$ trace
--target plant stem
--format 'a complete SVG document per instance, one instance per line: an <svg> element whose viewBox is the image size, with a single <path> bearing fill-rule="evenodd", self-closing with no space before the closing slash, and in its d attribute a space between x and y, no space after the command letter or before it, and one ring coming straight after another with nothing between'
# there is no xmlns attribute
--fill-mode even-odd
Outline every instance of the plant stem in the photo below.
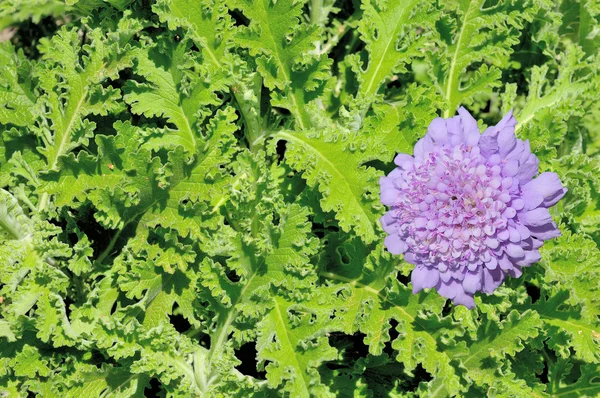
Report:
<svg viewBox="0 0 600 398"><path fill-rule="evenodd" d="M255 153L264 147L264 122L260 114L262 79L260 75L256 73L248 86L241 84L232 85L232 91L244 119L245 123L244 133L246 137L251 152Z"/></svg>
<svg viewBox="0 0 600 398"><path fill-rule="evenodd" d="M126 225L124 225L122 229L118 230L112 238L108 245L105 249L96 260L97 263L101 264L110 254Z"/></svg>

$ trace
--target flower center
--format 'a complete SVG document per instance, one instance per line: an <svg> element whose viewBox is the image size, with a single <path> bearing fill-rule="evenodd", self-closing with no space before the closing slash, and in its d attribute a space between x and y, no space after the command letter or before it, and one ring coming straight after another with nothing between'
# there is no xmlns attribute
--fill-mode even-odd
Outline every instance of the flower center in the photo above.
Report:
<svg viewBox="0 0 600 398"><path fill-rule="evenodd" d="M511 200L509 190L512 185L512 178L501 176L500 158L487 159L480 155L478 147L472 148L465 145L458 145L452 148L442 148L421 159L417 158L411 168L404 171L402 188L403 194L394 208L397 212L401 224L400 230L410 251L421 263L432 266L436 266L442 271L487 261L492 257L492 251L500 246L496 235L507 229L507 220L515 216L517 211L508 206Z"/></svg>

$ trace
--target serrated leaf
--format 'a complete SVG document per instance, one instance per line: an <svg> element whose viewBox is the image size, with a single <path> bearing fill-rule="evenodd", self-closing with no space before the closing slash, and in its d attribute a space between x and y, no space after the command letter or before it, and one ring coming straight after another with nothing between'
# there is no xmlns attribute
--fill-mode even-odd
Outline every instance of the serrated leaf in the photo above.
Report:
<svg viewBox="0 0 600 398"><path fill-rule="evenodd" d="M470 105L476 96L483 93L490 94L492 88L500 86L500 68L505 67L514 44L518 43L519 31L523 28L525 21L531 21L540 6L539 2L511 0L501 2L488 6L485 0L456 0L445 4L446 15L442 17L437 26L442 52L432 51L433 75L446 101L444 117L452 116L460 105ZM478 66L474 73L465 73L473 65Z"/></svg>
<svg viewBox="0 0 600 398"><path fill-rule="evenodd" d="M275 138L287 141L286 159L292 167L301 172L309 185L318 187L322 195L321 206L326 211L334 211L342 229L360 236L366 242L372 242L379 233L376 224L381 212L381 208L376 194L378 190L377 181L381 173L361 164L368 160L368 156L361 154L369 144L346 135L322 134L315 134L307 135L303 133L285 132L278 132Z"/></svg>
<svg viewBox="0 0 600 398"><path fill-rule="evenodd" d="M236 4L251 21L250 26L236 35L236 40L242 47L247 48L255 60L266 87L277 91L274 97L274 105L284 107L290 111L299 130L311 128L311 117L307 111L307 105L315 99L314 92L329 75L326 71L331 64L324 55L315 55L315 43L318 39L319 27L301 22L299 18L302 11L302 3L294 0L280 0L276 2L269 0L252 1L248 0L237 0Z"/></svg>
<svg viewBox="0 0 600 398"><path fill-rule="evenodd" d="M368 66L363 70L357 71L360 84L358 96L368 100L377 92L386 79L390 78L393 73L401 73L406 72L406 65L410 63L412 58L423 55L422 51L434 23L439 16L437 10L431 7L431 3L419 0L399 1L382 1L368 0L361 3L364 15L360 21L358 29L364 42L369 56Z"/></svg>
<svg viewBox="0 0 600 398"><path fill-rule="evenodd" d="M2 67L0 70L0 123L21 126L29 125L32 121L35 108L34 107L35 98L31 88L32 72L31 64L24 56L22 52L15 53L14 47L9 43L2 43L0 46L0 64Z"/></svg>

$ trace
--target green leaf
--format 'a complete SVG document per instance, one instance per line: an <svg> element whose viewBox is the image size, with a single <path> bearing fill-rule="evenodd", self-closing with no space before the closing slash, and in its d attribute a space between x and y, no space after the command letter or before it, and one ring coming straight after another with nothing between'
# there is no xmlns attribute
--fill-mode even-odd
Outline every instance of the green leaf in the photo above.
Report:
<svg viewBox="0 0 600 398"><path fill-rule="evenodd" d="M0 64L2 67L0 70L0 124L11 124L19 126L23 126L30 125L33 119L35 98L31 88L32 76L32 68L31 64L24 56L22 51L15 53L14 47L9 43L0 43Z"/></svg>
<svg viewBox="0 0 600 398"><path fill-rule="evenodd" d="M290 132L278 132L274 139L287 141L286 160L295 170L301 171L309 186L318 187L322 195L321 204L324 211L334 211L343 231L355 233L366 242L372 242L379 234L376 224L381 214L381 207L377 193L379 189L377 180L381 173L362 164L371 159L363 153L369 146L368 142L350 134L320 133L314 132L310 134Z"/></svg>
<svg viewBox="0 0 600 398"><path fill-rule="evenodd" d="M51 372L50 368L48 368L46 360L42 359L40 352L36 347L29 345L25 345L23 348L10 363L16 376L23 376L31 378L35 378L36 376L45 377L49 376Z"/></svg>
<svg viewBox="0 0 600 398"><path fill-rule="evenodd" d="M600 288L600 251L594 242L582 234L572 234L566 228L562 228L562 236L546 243L542 252L542 264L546 270L545 283L557 284L570 292L569 303L574 306L581 305L582 318L588 322L597 322L597 315L600 311L600 299L598 295Z"/></svg>
<svg viewBox="0 0 600 398"><path fill-rule="evenodd" d="M272 105L288 109L294 118L295 125L301 130L310 128L312 123L307 106L311 102L316 99L323 82L328 79L331 62L326 56L315 54L315 43L320 35L317 25L309 25L300 21L303 3L292 0L280 0L276 2L269 0L254 1L250 0L239 0L235 3L251 22L248 28L241 29L235 40L241 46L248 49L255 60L258 70L263 78L265 86L274 91Z"/></svg>
<svg viewBox="0 0 600 398"><path fill-rule="evenodd" d="M524 342L537 336L542 325L539 315L534 311L528 310L521 314L516 311L511 311L504 322L498 325L491 321L486 322L479 326L477 340L459 343L455 349L451 349L448 354L460 361L460 365L466 372L465 377L480 386L488 386L496 391L499 396L512 396L526 391L532 393L531 389L523 381L516 378L514 374L505 370L500 371L498 361L504 359L506 355L513 356L524 348Z"/></svg>
<svg viewBox="0 0 600 398"><path fill-rule="evenodd" d="M558 353L556 354L567 358L573 356L569 348L572 347L575 351L574 357L591 363L600 363L600 335L597 331L600 327L600 323L586 320L581 316L580 311L576 308L570 308L564 303L568 302L569 294L567 291L555 292L548 298L543 297L532 306L539 314L544 323L547 334L550 338L547 344Z"/></svg>
<svg viewBox="0 0 600 398"><path fill-rule="evenodd" d="M381 2L372 0L362 1L363 16L360 21L358 30L362 39L366 44L366 49L369 55L368 64L364 70L357 71L360 84L358 95L359 99L363 98L368 100L379 91L382 84L395 73L403 73L407 71L406 66L413 58L421 56L423 47L427 46L427 40L430 36L430 31L439 16L439 12L433 7L431 3L419 0Z"/></svg>
<svg viewBox="0 0 600 398"><path fill-rule="evenodd" d="M58 16L66 11L71 9L63 1L55 0L7 0L0 3L0 31L10 26L28 19L32 19L34 23L39 23L41 19L47 16Z"/></svg>
<svg viewBox="0 0 600 398"><path fill-rule="evenodd" d="M168 122L173 124L175 128L166 127L165 134L161 139L150 143L154 147L159 146L172 147L180 145L190 154L194 154L198 146L204 146L199 126L202 119L202 112L205 107L218 104L219 100L215 93L224 89L226 83L220 75L214 76L210 80L198 73L196 69L200 66L189 51L191 46L190 41L184 40L178 43L169 38L158 42L155 46L147 46L136 51L136 72L146 78L147 83L139 83L133 82L127 87L124 99L132 108L132 112L149 117L159 116L165 118Z"/></svg>
<svg viewBox="0 0 600 398"><path fill-rule="evenodd" d="M49 169L57 169L59 158L82 144L86 144L93 133L94 124L83 119L90 114L99 114L109 111L115 111L119 105L115 102L120 96L118 90L109 89L102 95L96 96L102 89L97 85L105 79L104 61L108 50L99 30L90 31L89 35L93 40L91 44L84 46L80 54L79 42L76 31L64 28L50 40L44 40L41 49L44 62L37 72L41 88L44 92L41 100L50 110L41 122L38 133L45 146L39 151L46 157Z"/></svg>
<svg viewBox="0 0 600 398"><path fill-rule="evenodd" d="M391 344L397 353L396 360L404 365L406 371L409 375L419 364L437 379L443 380L447 394L456 394L461 389L459 377L451 363L453 357L448 352L447 343L463 332L460 326L449 318L441 319L440 315L444 300L434 293L413 295L409 289L388 276L393 269L394 263L390 260L391 256L380 247L369 254L365 268L358 276L351 277L343 275L344 270L355 272L365 254L361 254L361 243L349 241L347 246L342 246L344 255L351 259L349 264L344 264L342 269L321 272L322 277L331 282L330 294L336 298L335 304L343 308L336 310L344 333L351 334L359 331L365 334L364 343L369 345L369 352L374 355L381 355L384 344L390 340L391 319L398 323L396 329L399 335ZM446 343L438 343L441 338Z"/></svg>
<svg viewBox="0 0 600 398"><path fill-rule="evenodd" d="M31 222L25 214L14 196L4 189L0 189L0 242L6 239L15 239L19 240L25 238L31 231Z"/></svg>
<svg viewBox="0 0 600 398"><path fill-rule="evenodd" d="M148 380L147 376L131 374L122 368L112 367L104 363L99 369L94 366L79 366L76 376L72 376L72 378L80 381L71 386L63 392L64 396L68 398L87 397L98 397L106 394L115 397L124 398L128 397L135 398L141 398L145 396L144 391Z"/></svg>
<svg viewBox="0 0 600 398"><path fill-rule="evenodd" d="M552 85L548 84L549 65L544 65L532 68L532 74L529 83L529 90L525 105L516 115L518 122L515 131L521 139L530 139L533 151L554 146L561 143L567 131L567 122L575 118L580 118L591 105L587 100L593 98L600 87L600 79L595 62L585 62L581 49L569 45L566 52L560 55L561 61L557 76Z"/></svg>
<svg viewBox="0 0 600 398"><path fill-rule="evenodd" d="M600 394L600 384L597 379L598 372L600 371L600 366L591 364L589 365L582 365L580 368L580 377L572 383L565 379L569 378L569 374L573 366L568 360L558 360L553 366L549 367L548 376L550 380L548 392L552 396L557 396L570 398L585 397L592 397Z"/></svg>
<svg viewBox="0 0 600 398"><path fill-rule="evenodd" d="M485 94L489 95L493 88L500 86L501 68L506 67L513 46L519 42L520 31L524 26L524 22L532 20L540 6L539 1L526 1L514 0L498 2L488 6L485 0L454 0L445 4L445 14L436 26L438 31L442 51L431 51L433 76L446 102L443 117L453 116L459 106L472 104L476 97ZM472 72L467 72L471 68L477 68Z"/></svg>
<svg viewBox="0 0 600 398"><path fill-rule="evenodd" d="M152 6L152 10L160 17L161 21L166 23L171 30L182 27L187 29L192 40L201 50L205 63L211 65L210 75L215 75L224 72L223 68L225 64L232 62L228 50L231 46L231 42L236 31L232 20L227 11L226 2L218 0L214 2L205 1L199 3L192 0L159 0Z"/></svg>
<svg viewBox="0 0 600 398"><path fill-rule="evenodd" d="M270 311L257 326L259 331L257 342L259 360L270 362L266 367L268 381L271 388L278 388L285 380L285 386L279 391L284 391L292 396L302 397L317 396L328 396L326 387L315 381L319 379L316 367L322 362L336 358L336 350L329 346L325 332L332 313L328 310L323 311L311 306L305 307L286 300L280 297L275 297L273 301L273 307ZM313 297L313 301L319 300Z"/></svg>

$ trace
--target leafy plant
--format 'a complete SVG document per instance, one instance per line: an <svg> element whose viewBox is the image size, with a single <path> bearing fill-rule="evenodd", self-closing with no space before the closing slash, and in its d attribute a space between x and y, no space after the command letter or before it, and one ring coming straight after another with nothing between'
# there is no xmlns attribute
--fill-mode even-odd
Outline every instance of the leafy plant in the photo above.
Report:
<svg viewBox="0 0 600 398"><path fill-rule="evenodd" d="M599 395L600 333L600 183L597 174L599 164L600 6L596 0L401 1L265 0L35 0L10 0L0 3L0 29L12 29L0 49L0 393L4 396L289 396L293 397L414 396L547 396L578 397ZM413 296L408 276L413 266L384 250L378 179L394 167L392 160L396 152L410 152L433 118L453 116L460 105L491 126L510 108L515 112L518 138L529 139L543 171L555 171L570 191L551 212L563 235L543 246L541 261L488 295L476 295L476 309L456 308L429 288Z"/></svg>

